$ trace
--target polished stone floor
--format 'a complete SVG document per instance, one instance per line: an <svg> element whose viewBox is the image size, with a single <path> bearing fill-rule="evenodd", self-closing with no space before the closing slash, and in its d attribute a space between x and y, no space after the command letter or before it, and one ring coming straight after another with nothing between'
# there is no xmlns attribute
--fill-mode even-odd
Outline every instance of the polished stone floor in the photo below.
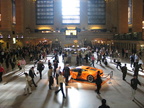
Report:
<svg viewBox="0 0 144 108"><path fill-rule="evenodd" d="M43 76L42 80L39 80L39 73L35 78L35 82L36 82L38 86L37 88L33 87L32 88L32 94L25 96L24 95L25 80L24 75L22 72L17 70L7 73L3 76L3 80L4 80L0 85L0 108L99 108L97 107L101 105L101 99L104 99L103 98L107 100L107 104L112 108L144 108L144 77L143 72L139 75L139 79L142 84L142 86L138 86L138 89L136 95L136 100L138 101L133 102L131 98L131 92L130 81L132 77L133 72L130 70L127 75L126 77L126 81L122 81L122 74L120 70L116 69L116 67L114 63L110 63L110 61L108 66L97 64L95 64L95 67L102 69L103 69L104 73L103 80L104 82L101 89L101 93L100 95L96 94L94 90L96 89L96 87L94 83L90 83L83 81L81 81L71 80L68 87L65 87L66 99L63 99L61 91L57 94L59 95L55 95L55 90L57 90L57 86L54 84L51 91L50 89L49 91L47 74L48 70L47 62L45 62L45 67L46 67L43 72ZM26 73L33 65L33 63L30 63L26 65ZM72 64L71 62L70 66L75 66L75 55L72 59ZM109 75L112 70L113 72L113 76L111 79ZM63 61L62 63L61 59L59 65L64 66ZM49 55L48 58L52 61L51 57L53 56ZM35 67L35 72L37 72L36 68ZM123 62L126 63L125 59ZM128 66L130 65L127 62Z"/></svg>

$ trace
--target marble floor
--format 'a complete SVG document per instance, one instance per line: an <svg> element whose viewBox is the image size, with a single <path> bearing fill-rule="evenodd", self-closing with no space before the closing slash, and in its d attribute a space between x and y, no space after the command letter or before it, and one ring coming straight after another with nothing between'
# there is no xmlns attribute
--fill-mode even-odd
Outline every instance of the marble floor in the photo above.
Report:
<svg viewBox="0 0 144 108"><path fill-rule="evenodd" d="M0 85L0 108L99 108L97 107L101 105L101 99L104 99L103 98L107 100L107 104L112 108L144 108L144 77L143 75L139 75L139 79L142 84L142 86L138 86L137 92L136 95L136 101L132 101L131 96L131 92L130 81L132 78L132 74L133 74L130 70L126 77L126 81L122 81L122 74L120 70L116 69L116 67L114 63L108 63L108 66L97 64L95 64L95 67L102 69L103 69L104 73L103 80L104 82L101 89L101 94L99 95L94 91L96 88L95 83L89 83L84 81L72 80L70 81L69 86L65 87L64 91L66 95L66 99L63 99L62 94L60 91L56 96L55 94L55 90L57 90L57 86L54 84L52 88L52 90L49 90L48 84L48 80L47 76L48 70L47 62L43 63L45 65L45 69L43 71L43 77L40 81L39 78L39 73L35 78L35 82L36 82L38 86L37 88L33 87L32 88L32 94L31 94L24 96L24 92L25 82L24 74L20 71L17 70L7 73L3 76L3 80L4 80ZM26 73L33 65L33 63L30 63L26 65ZM75 66L75 56L71 59L73 60L70 66ZM52 55L48 55L48 60L49 58L52 62ZM64 64L60 59L60 61L59 65L64 66ZM111 79L109 73L110 75L111 71L113 71L113 76ZM35 72L37 72L36 68L35 67Z"/></svg>

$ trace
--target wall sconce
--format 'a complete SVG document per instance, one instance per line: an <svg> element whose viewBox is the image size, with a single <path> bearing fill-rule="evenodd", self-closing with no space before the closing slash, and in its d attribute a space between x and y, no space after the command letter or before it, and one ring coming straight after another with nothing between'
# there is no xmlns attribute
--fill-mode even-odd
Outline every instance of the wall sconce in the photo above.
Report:
<svg viewBox="0 0 144 108"><path fill-rule="evenodd" d="M3 37L4 36L0 35L0 39L3 39Z"/></svg>
<svg viewBox="0 0 144 108"><path fill-rule="evenodd" d="M18 35L15 37L18 38Z"/></svg>
<svg viewBox="0 0 144 108"><path fill-rule="evenodd" d="M7 38L10 39L11 37L9 34Z"/></svg>
<svg viewBox="0 0 144 108"><path fill-rule="evenodd" d="M16 38L13 38L13 44L16 44Z"/></svg>
<svg viewBox="0 0 144 108"><path fill-rule="evenodd" d="M23 38L23 35L20 37Z"/></svg>

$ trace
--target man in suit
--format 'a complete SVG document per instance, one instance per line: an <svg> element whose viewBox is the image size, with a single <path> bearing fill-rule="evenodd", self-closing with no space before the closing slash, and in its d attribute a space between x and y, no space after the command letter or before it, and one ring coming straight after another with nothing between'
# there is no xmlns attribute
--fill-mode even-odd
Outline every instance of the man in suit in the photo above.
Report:
<svg viewBox="0 0 144 108"><path fill-rule="evenodd" d="M37 86L34 80L34 76L36 76L35 72L34 71L34 67L30 67L32 68L29 70L29 75L32 79L32 83L33 83L36 88Z"/></svg>
<svg viewBox="0 0 144 108"><path fill-rule="evenodd" d="M37 65L37 70L38 70L40 75L40 79L42 79L42 71L43 71L45 66L44 65L41 60L40 62L39 60L39 63Z"/></svg>

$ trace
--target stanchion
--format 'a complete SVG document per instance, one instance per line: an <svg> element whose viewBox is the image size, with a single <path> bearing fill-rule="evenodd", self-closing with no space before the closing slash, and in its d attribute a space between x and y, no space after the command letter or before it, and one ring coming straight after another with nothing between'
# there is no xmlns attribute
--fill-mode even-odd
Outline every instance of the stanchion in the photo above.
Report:
<svg viewBox="0 0 144 108"><path fill-rule="evenodd" d="M113 71L111 71L109 75L110 75L110 80L109 84L112 84L111 80L113 76Z"/></svg>
<svg viewBox="0 0 144 108"><path fill-rule="evenodd" d="M110 76L110 80L113 76L113 71L111 71Z"/></svg>

